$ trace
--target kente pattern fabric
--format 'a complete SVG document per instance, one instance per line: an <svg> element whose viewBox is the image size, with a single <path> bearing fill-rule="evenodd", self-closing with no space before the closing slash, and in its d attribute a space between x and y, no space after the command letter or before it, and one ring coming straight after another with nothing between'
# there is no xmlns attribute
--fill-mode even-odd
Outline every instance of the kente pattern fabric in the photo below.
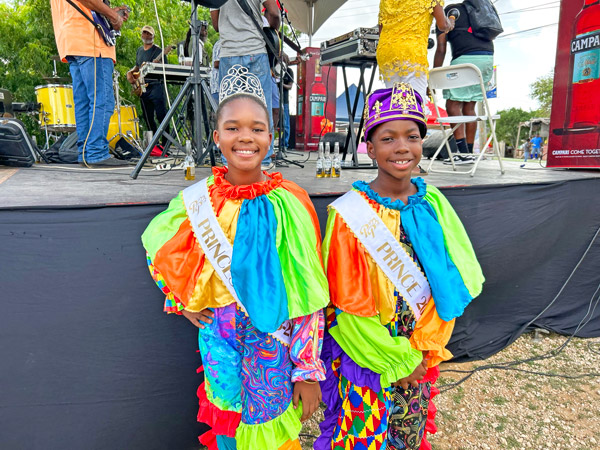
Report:
<svg viewBox="0 0 600 450"><path fill-rule="evenodd" d="M379 22L382 26L376 55L382 78L389 81L393 74L404 76L414 72L418 76L427 77L429 65L427 59L427 44L433 17L432 13L435 6L439 5L443 7L444 0L405 0L401 2L394 0L380 0ZM402 35L402 39L397 38Z"/></svg>
<svg viewBox="0 0 600 450"><path fill-rule="evenodd" d="M320 425L322 433L315 445L315 449L323 450L332 444L336 448L400 448L430 448L426 440L426 432L435 433L435 407L431 401L437 390L432 386L439 373L438 364L452 356L445 347L451 336L455 318L481 289L483 276L467 236L458 218L441 193L418 178L412 180L418 192L408 198L408 204L381 197L364 182L357 182L352 186L363 196L414 261L425 273L432 288L432 299L417 322L408 306L333 208L330 209L323 249L323 257L330 286L331 304L327 310L327 328L322 357L327 369L327 379L321 383L323 399L327 406L324 422ZM350 428L344 423L354 423L354 413L365 408L373 410L373 396L382 398L379 407L387 403L383 429L374 427ZM405 391L390 387L392 383L411 374L423 358L423 351L427 354L428 372L418 389ZM453 284L447 285L436 283L435 277L449 278ZM358 406L357 396L361 394L366 404ZM443 302L445 320L439 311ZM364 447L354 446L358 438Z"/></svg>
<svg viewBox="0 0 600 450"><path fill-rule="evenodd" d="M237 304L205 256L191 225L180 193L170 204L167 210L155 217L142 236L151 275L166 296L164 311L180 314L183 309L193 312L211 308L214 313L213 322L199 330L199 347L204 367L205 382L198 389L199 404L198 420L209 425L212 430L200 437L202 442L215 449L217 435L234 438L238 449L277 449L289 441L297 439L300 428L301 406L296 411L291 404L293 382L303 380L324 380L325 369L320 358L324 325L323 308L329 301L327 282L323 270L320 254L320 233L316 214L306 192L277 173L265 174L267 181L247 186L232 186L225 178L228 168L213 168L213 176L207 180L211 204L220 226L233 246L231 269L234 288L247 313ZM290 343L280 341L272 334L282 324L289 325Z"/></svg>

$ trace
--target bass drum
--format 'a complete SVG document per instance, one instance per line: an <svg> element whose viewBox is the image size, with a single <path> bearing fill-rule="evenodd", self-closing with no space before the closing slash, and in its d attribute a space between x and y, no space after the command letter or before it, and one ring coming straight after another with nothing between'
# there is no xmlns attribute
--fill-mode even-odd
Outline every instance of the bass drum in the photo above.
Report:
<svg viewBox="0 0 600 450"><path fill-rule="evenodd" d="M65 85L52 84L48 85L42 85L35 87L37 101L40 105L40 114L39 118L41 126L51 131L60 132L68 132L75 131L76 127L75 112L72 85Z"/></svg>
<svg viewBox="0 0 600 450"><path fill-rule="evenodd" d="M107 135L107 139L111 148L114 149L116 144L123 134L130 143L139 141L139 121L135 107L130 105L130 106L120 106L121 124L121 134L119 134L119 127L117 109L111 117Z"/></svg>

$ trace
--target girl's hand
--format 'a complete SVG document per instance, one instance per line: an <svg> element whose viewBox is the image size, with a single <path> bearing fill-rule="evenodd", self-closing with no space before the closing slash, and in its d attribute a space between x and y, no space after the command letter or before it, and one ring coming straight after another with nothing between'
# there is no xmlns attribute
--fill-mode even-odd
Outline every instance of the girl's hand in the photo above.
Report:
<svg viewBox="0 0 600 450"><path fill-rule="evenodd" d="M312 415L318 408L322 398L320 386L318 382L313 382L299 381L294 384L293 401L294 409L297 409L300 398L302 401L303 413L300 420L304 422L312 416Z"/></svg>
<svg viewBox="0 0 600 450"><path fill-rule="evenodd" d="M210 309L205 309L199 312L190 312L186 310L182 310L182 315L188 319L193 325L199 328L203 329L206 327L202 324L211 324L213 320L214 314Z"/></svg>

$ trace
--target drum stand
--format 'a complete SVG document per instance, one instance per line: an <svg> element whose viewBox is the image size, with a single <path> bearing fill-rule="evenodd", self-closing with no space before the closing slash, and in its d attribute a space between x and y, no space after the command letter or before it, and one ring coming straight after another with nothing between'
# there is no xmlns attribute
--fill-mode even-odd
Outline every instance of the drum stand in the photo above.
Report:
<svg viewBox="0 0 600 450"><path fill-rule="evenodd" d="M204 97L208 92L208 103L215 110L214 100L210 95L210 91L200 77L200 60L201 56L198 42L201 24L198 18L196 2L192 2L191 37L193 47L193 69L192 76L188 77L184 85L177 96L167 114L161 123L130 176L132 179L136 179L154 147L158 144L163 136L173 143L178 144L165 130L181 105L186 112L188 102L192 102L193 108L193 146L196 150L196 156L195 160L198 165L209 153L211 166L216 165L215 154L215 146L212 140L212 133L208 132L206 138L206 148L203 135L203 117L206 118L206 101ZM207 149L202 152L203 147Z"/></svg>
<svg viewBox="0 0 600 450"><path fill-rule="evenodd" d="M119 72L116 70L114 70L113 75L113 87L115 99L115 105L117 116L118 131L115 135L111 136L107 139L110 143L115 137L119 136L129 142L132 141L137 150L141 152L142 147L140 143L136 140L134 136L123 133L122 129L121 110L121 101L119 84L118 80L119 76Z"/></svg>

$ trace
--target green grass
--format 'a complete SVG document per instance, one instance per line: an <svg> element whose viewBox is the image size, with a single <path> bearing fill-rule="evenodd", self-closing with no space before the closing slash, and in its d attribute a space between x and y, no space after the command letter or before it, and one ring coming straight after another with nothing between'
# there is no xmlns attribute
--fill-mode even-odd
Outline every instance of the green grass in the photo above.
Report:
<svg viewBox="0 0 600 450"><path fill-rule="evenodd" d="M493 403L500 406L505 404L507 403L507 399L501 396L495 396L493 399Z"/></svg>
<svg viewBox="0 0 600 450"><path fill-rule="evenodd" d="M452 399L456 404L460 404L463 399L464 399L465 395L464 389L460 386L456 389L456 392L452 394Z"/></svg>

